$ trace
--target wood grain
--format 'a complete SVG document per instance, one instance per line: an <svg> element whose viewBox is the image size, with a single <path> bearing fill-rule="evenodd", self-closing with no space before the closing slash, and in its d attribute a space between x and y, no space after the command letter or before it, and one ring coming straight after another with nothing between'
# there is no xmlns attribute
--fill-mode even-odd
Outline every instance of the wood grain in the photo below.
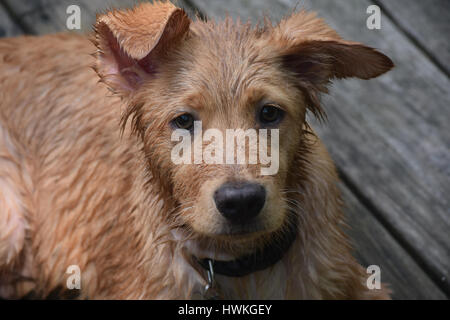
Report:
<svg viewBox="0 0 450 320"><path fill-rule="evenodd" d="M348 223L351 229L347 232L352 239L355 250L355 256L364 267L371 265L376 265L380 267L381 273L381 281L387 284L392 291L392 299L446 299L445 295L431 280L428 276L396 241L388 232L361 203L345 185L341 185L341 190L344 201L346 205L346 212L348 219Z"/></svg>
<svg viewBox="0 0 450 320"><path fill-rule="evenodd" d="M44 0L26 1L8 0L4 0L15 12L19 17L22 23L29 28L36 34L44 34L67 31L86 33L92 31L92 27L95 22L96 13L101 13L113 8L129 8L138 3L140 1L134 0ZM70 5L79 5L81 13L81 30L68 30L66 24L67 19L69 15L65 12ZM180 1L179 6L185 7L189 12L189 7Z"/></svg>
<svg viewBox="0 0 450 320"><path fill-rule="evenodd" d="M23 24L34 31L35 34L45 34L65 31L82 32L84 33L92 31L92 26L95 21L95 16L97 12L101 12L109 8L115 7L117 8L130 7L136 1L122 0L109 0L105 1L99 0L46 0L26 1L4 0L13 8ZM73 4L79 6L81 13L81 30L68 30L66 24L67 19L69 15L66 11L68 7Z"/></svg>
<svg viewBox="0 0 450 320"><path fill-rule="evenodd" d="M0 2L0 37L8 37L17 36L22 34L22 30L20 28L11 18L7 13L4 7L3 7Z"/></svg>
<svg viewBox="0 0 450 320"><path fill-rule="evenodd" d="M450 1L446 0L421 1L401 0L389 1L387 0L378 0L382 8L386 9L398 25L414 39L439 65L449 76L450 70L450 41L448 40L450 36Z"/></svg>

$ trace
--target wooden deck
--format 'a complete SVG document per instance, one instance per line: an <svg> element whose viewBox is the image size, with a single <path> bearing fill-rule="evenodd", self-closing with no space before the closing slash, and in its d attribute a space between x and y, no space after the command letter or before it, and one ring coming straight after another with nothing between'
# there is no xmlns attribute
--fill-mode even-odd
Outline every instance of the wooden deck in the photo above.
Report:
<svg viewBox="0 0 450 320"><path fill-rule="evenodd" d="M380 265L383 282L390 283L395 299L448 299L450 295L450 85L449 77L450 65L450 0L421 1L417 0L219 0L179 0L178 4L192 13L196 10L204 17L219 19L228 14L256 21L265 14L277 20L297 6L315 10L345 38L366 43L381 50L394 60L397 68L380 78L369 82L353 80L337 82L329 96L323 98L329 121L324 124L313 124L327 145L338 167L342 180L342 190L347 207L346 211L352 230L348 232L354 240L356 255L363 265ZM127 0L0 0L0 36L17 36L23 34L43 34L53 32L66 31L66 8L72 3L81 7L82 32L90 31L96 12L113 7L127 7L136 2ZM371 4L378 4L382 10L382 30L366 29L366 9Z"/></svg>

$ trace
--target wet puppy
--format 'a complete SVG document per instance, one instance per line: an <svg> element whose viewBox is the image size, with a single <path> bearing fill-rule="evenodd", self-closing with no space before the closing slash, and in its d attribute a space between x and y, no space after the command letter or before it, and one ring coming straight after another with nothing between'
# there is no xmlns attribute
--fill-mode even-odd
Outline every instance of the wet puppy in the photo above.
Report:
<svg viewBox="0 0 450 320"><path fill-rule="evenodd" d="M335 168L322 144L304 118L308 111L321 118L324 114L318 99L332 79L351 77L369 79L387 72L394 65L385 55L362 44L346 41L313 14L302 11L285 18L277 26L269 23L256 27L229 19L219 22L191 21L184 11L167 2L142 3L132 10L112 11L97 17L94 45L84 36L64 34L1 39L0 47L0 295L9 299L29 294L43 298L55 293L63 297L130 299L181 299L217 297L239 299L388 299L387 290L369 290L366 286L367 275L352 256L349 241L342 230L344 224Z"/></svg>

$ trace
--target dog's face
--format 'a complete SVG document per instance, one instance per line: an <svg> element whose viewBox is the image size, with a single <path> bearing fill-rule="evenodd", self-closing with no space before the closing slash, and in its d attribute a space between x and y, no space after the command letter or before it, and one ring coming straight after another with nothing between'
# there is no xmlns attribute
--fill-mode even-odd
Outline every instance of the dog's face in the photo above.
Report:
<svg viewBox="0 0 450 320"><path fill-rule="evenodd" d="M247 39L242 39L243 27L237 26L211 25L211 29L193 28L185 50L179 51L177 72L168 72L169 81L179 87L179 91L173 97L164 119L164 130L157 133L158 137L164 137L165 155L169 155L178 142L171 142L173 131L181 128L189 131L194 152L194 143L202 146L201 153L205 159L211 149L216 161L203 160L196 164L193 151L189 163L170 166L170 175L173 194L181 205L180 218L197 232L211 236L236 239L256 236L274 231L281 227L285 220L287 206L283 199L288 169L299 144L306 110L299 92L295 89L264 47L264 40L256 33L246 34ZM265 146L270 162L266 164L261 163L260 153ZM155 133L150 123L147 138L151 141ZM213 139L207 136L213 130L217 132ZM240 149L245 157L238 159ZM273 170L265 175L263 168ZM202 132L196 130L195 125L201 126ZM231 133L237 137L230 139Z"/></svg>
<svg viewBox="0 0 450 320"><path fill-rule="evenodd" d="M305 118L307 110L320 115L319 92L325 92L329 79L355 76L366 79L380 75L392 67L392 62L379 52L360 44L343 41L336 33L313 15L302 12L293 15L276 26L267 25L263 28L254 28L227 20L221 23L191 22L184 12L168 3L159 3L154 5L144 4L131 11L114 13L99 17L96 27L98 49L97 70L101 78L114 90L123 96L129 106L124 119L131 117L134 130L142 138L152 177L170 196L177 208L169 218L198 234L226 241L248 241L271 233L285 226L290 206L289 196L292 172L298 172L298 157L307 152L303 142L306 127ZM181 144L183 147L184 161L177 161ZM227 139L227 134L236 134L238 138ZM244 157L238 160L239 151Z"/></svg>

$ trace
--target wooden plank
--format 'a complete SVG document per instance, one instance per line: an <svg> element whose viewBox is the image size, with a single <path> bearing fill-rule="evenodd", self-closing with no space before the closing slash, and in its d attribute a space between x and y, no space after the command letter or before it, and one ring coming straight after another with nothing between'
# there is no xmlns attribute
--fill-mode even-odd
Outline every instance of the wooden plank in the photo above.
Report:
<svg viewBox="0 0 450 320"><path fill-rule="evenodd" d="M131 0L107 0L109 1L96 0L38 0L24 4L23 1L5 0L20 19L22 23L37 34L44 34L64 31L68 31L66 24L67 19L70 15L66 13L68 6L72 5L76 5L80 6L81 30L72 30L75 32L80 32L84 33L92 31L92 26L95 21L95 14L113 7L117 8L130 7L137 1Z"/></svg>
<svg viewBox="0 0 450 320"><path fill-rule="evenodd" d="M5 9L0 3L0 37L8 37L17 36L22 34L22 30L20 28L11 18L5 10Z"/></svg>
<svg viewBox="0 0 450 320"><path fill-rule="evenodd" d="M382 18L382 30L367 30L366 25L368 1L354 0L339 1L323 0L307 1L302 1L305 7L316 11L345 38L363 42L379 49L389 55L396 64L396 69L380 78L369 82L349 80L336 83L331 96L324 99L330 122L324 126L313 124L327 145L335 160L352 185L361 192L361 196L374 208L378 218L384 222L409 251L421 264L446 293L450 294L450 243L448 233L450 226L449 198L450 190L450 131L448 127L450 116L448 109L450 98L450 80L428 58L423 55L387 17ZM221 1L191 0L200 10L214 17L223 17L228 10L232 16L239 15L256 19L267 13L276 19L293 10L298 0L261 1L253 0L243 1L233 0L226 2Z"/></svg>
<svg viewBox="0 0 450 320"><path fill-rule="evenodd" d="M450 1L446 0L422 1L398 0L393 1L383 0L378 0L382 8L386 10L399 26L419 44L439 65L449 76L450 70L450 41L447 40L450 36Z"/></svg>
<svg viewBox="0 0 450 320"><path fill-rule="evenodd" d="M356 257L363 266L376 265L380 267L382 282L387 283L392 291L392 299L445 299L446 296L389 233L361 203L345 185L341 185L341 190L346 207L346 213L348 218L348 222L351 228L348 232L353 241Z"/></svg>
<svg viewBox="0 0 450 320"><path fill-rule="evenodd" d="M136 4L137 0L47 0L38 0L31 2L26 2L11 0L3 0L12 8L23 24L32 30L37 34L45 34L65 31L69 31L66 26L66 22L69 15L66 12L69 5L79 5L81 13L81 29L72 31L84 33L92 31L92 27L95 22L96 13L100 13L112 8L129 8ZM179 6L189 9L182 1L179 1Z"/></svg>
<svg viewBox="0 0 450 320"><path fill-rule="evenodd" d="M1 2L2 2L9 6L13 9L17 16L20 16L25 14L28 12L40 10L41 7L46 5L47 0L23 1L15 1L1 0Z"/></svg>

